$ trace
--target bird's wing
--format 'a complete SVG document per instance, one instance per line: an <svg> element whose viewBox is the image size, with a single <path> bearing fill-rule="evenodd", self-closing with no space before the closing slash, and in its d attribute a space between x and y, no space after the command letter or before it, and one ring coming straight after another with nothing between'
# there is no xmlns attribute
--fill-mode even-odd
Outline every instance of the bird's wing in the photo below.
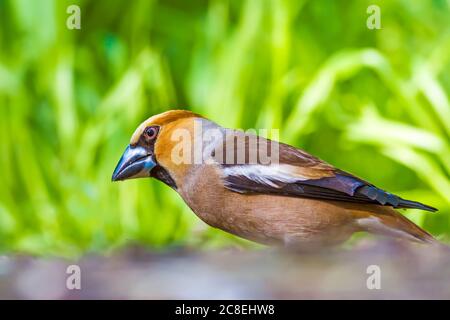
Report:
<svg viewBox="0 0 450 320"><path fill-rule="evenodd" d="M240 193L275 194L289 196L360 203L367 203L390 206L397 208L415 208L430 211L436 211L437 209L415 201L405 200L400 197L385 191L353 175L338 169L315 157L303 151L288 145L258 137L257 144L249 145L248 141L238 146L234 145L233 148L236 153L245 146L246 160L248 160L248 152L252 152L252 148L261 149L277 144L279 157L275 163L264 164L259 161L239 163L235 161L231 163L225 162L222 166L224 185L227 189Z"/></svg>

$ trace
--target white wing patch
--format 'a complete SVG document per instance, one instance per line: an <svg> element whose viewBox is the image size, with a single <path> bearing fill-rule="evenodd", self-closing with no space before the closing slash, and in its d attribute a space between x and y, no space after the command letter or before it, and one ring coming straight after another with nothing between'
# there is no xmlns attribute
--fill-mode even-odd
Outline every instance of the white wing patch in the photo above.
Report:
<svg viewBox="0 0 450 320"><path fill-rule="evenodd" d="M297 173L293 172L293 166L281 164L276 165L236 165L223 168L225 176L242 176L247 178L258 183L265 184L275 188L281 187L273 181L276 181L286 183L295 183L295 182L308 180L308 178L302 176Z"/></svg>

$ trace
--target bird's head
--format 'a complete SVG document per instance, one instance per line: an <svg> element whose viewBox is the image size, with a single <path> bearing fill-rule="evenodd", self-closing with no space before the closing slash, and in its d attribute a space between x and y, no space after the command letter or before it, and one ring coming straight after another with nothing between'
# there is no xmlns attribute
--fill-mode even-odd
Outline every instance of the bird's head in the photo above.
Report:
<svg viewBox="0 0 450 320"><path fill-rule="evenodd" d="M172 179L164 167L170 166L169 160L171 148L170 147L173 143L172 135L175 129L182 127L190 127L193 119L202 117L192 112L183 110L172 110L151 117L142 123L135 131L131 138L130 143L126 148L113 173L112 177L112 181L117 181L137 178L150 177L155 177L171 185L171 181L166 179Z"/></svg>

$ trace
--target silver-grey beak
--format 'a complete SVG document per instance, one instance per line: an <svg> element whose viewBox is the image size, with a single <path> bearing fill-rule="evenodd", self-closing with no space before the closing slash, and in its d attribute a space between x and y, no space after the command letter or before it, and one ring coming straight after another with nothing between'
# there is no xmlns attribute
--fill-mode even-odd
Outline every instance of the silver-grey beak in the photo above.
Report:
<svg viewBox="0 0 450 320"><path fill-rule="evenodd" d="M122 180L138 178L143 177L149 177L151 171L156 165L153 155L149 153L145 148L139 146L133 147L129 145L126 149L118 163L113 173L112 177L112 181L118 181Z"/></svg>

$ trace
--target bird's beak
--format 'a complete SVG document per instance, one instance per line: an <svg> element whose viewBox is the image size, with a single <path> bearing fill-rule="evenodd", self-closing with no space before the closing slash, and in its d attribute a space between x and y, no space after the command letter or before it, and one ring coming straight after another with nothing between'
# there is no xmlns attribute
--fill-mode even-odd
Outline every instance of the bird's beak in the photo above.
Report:
<svg viewBox="0 0 450 320"><path fill-rule="evenodd" d="M148 152L145 148L139 146L133 147L129 145L126 149L118 163L113 173L112 177L112 181L118 181L122 180L138 178L143 177L149 177L152 169L156 166L156 162L153 158L153 155Z"/></svg>

